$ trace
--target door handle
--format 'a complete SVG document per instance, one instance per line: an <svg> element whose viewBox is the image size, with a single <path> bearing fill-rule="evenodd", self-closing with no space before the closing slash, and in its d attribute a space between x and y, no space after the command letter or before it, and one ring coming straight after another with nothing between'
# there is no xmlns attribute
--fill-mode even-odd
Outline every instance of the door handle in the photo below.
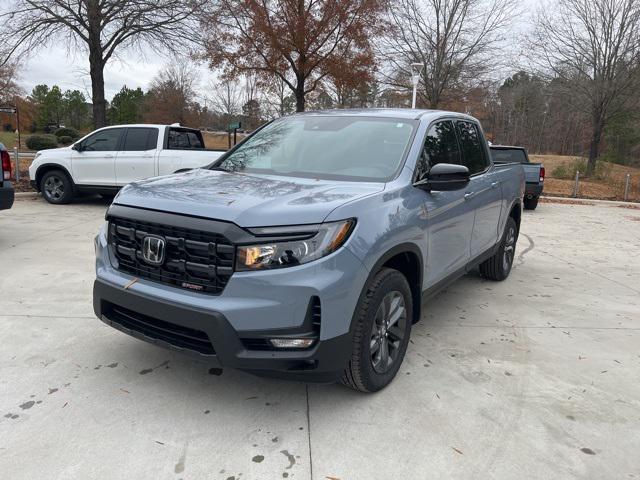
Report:
<svg viewBox="0 0 640 480"><path fill-rule="evenodd" d="M491 188L493 189L497 188L500 184L500 182L494 182L492 183L491 184Z"/></svg>
<svg viewBox="0 0 640 480"><path fill-rule="evenodd" d="M114 158L114 156L112 155L105 155L104 158L111 159L109 158Z"/></svg>
<svg viewBox="0 0 640 480"><path fill-rule="evenodd" d="M466 192L464 195L464 200L469 200L474 196L474 192Z"/></svg>

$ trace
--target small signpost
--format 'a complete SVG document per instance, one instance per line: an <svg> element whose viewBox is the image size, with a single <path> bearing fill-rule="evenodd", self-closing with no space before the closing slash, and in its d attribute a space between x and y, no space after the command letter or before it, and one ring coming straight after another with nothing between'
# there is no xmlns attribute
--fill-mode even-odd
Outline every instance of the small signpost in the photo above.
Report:
<svg viewBox="0 0 640 480"><path fill-rule="evenodd" d="M231 149L231 133L233 130L233 145L235 146L237 142L237 130L241 128L241 123L242 122L239 121L235 122L229 123L228 128L228 141L229 149Z"/></svg>
<svg viewBox="0 0 640 480"><path fill-rule="evenodd" d="M0 106L0 113L5 113L7 114L16 115L16 119L18 138L17 146L14 148L15 156L15 162L16 180L20 180L19 155L19 149L21 145L20 120L19 114L19 110L17 106Z"/></svg>

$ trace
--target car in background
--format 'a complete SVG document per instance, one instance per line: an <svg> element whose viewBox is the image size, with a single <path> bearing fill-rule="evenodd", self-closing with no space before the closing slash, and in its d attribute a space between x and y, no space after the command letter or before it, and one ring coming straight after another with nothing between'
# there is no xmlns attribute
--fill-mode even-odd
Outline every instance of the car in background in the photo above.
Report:
<svg viewBox="0 0 640 480"><path fill-rule="evenodd" d="M524 169L526 182L525 185L524 208L528 210L534 210L537 206L539 198L543 191L545 174L545 169L542 163L538 163L530 162L526 149L524 147L514 146L490 145L490 150L494 163L498 164L503 163L521 163Z"/></svg>
<svg viewBox="0 0 640 480"><path fill-rule="evenodd" d="M0 154L1 160L0 175L0 210L10 209L14 202L14 188L10 181L12 174L12 167L9 153L3 144L0 142Z"/></svg>
<svg viewBox="0 0 640 480"><path fill-rule="evenodd" d="M178 124L166 125L137 124L105 127L91 133L67 147L38 151L29 169L32 187L39 191L50 204L68 204L77 194L84 193L115 195L121 187L129 183L147 178L189 170L211 164L221 156L224 151L206 149L201 130L183 127Z"/></svg>

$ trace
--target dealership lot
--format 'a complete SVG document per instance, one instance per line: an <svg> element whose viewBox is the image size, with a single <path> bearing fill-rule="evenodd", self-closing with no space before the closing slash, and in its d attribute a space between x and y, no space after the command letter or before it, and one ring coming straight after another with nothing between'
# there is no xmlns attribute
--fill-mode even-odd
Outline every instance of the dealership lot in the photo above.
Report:
<svg viewBox="0 0 640 480"><path fill-rule="evenodd" d="M133 339L98 322L92 312L93 237L102 223L107 202L96 197L66 206L49 206L41 198L21 197L12 210L0 213L0 476L13 479L58 478L310 479L473 478L640 478L640 281L640 211L606 203L588 206L541 203L536 212L525 212L515 267L507 282L491 283L469 274L429 303L422 321L414 327L408 354L396 381L376 395L362 395L337 385L311 385L258 378L233 370L210 370L210 366Z"/></svg>

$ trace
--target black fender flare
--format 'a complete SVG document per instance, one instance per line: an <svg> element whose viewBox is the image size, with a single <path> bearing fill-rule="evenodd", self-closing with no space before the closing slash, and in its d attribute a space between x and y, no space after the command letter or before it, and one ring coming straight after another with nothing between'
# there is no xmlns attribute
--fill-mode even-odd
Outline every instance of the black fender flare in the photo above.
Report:
<svg viewBox="0 0 640 480"><path fill-rule="evenodd" d="M420 320L422 305L423 267L424 260L420 248L414 243L408 242L404 242L393 247L381 255L370 270L366 280L358 298L357 306L352 319L350 333L353 333L355 325L355 317L358 307L367 291L373 280L384 264L394 257L401 254L406 253L414 255L418 260L418 280L415 284L409 283L410 288L412 292L413 308L413 324Z"/></svg>

